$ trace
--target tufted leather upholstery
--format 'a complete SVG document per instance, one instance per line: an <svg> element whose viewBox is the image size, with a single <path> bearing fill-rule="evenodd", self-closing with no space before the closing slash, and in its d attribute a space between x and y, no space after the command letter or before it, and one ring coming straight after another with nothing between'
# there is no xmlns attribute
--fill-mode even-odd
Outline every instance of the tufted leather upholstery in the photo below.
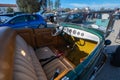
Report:
<svg viewBox="0 0 120 80"><path fill-rule="evenodd" d="M57 58L54 60L50 62L46 65L43 67L40 65L44 63L39 64L41 63L37 60L40 59L44 59L52 56L55 55L48 47L39 48L36 52L36 54L32 47L27 44L20 36L17 36L16 39L16 45L15 56L14 71L14 80L50 80L53 76L56 70L59 69L60 73L64 72L66 70L68 71L72 69L73 67L69 65L65 65L59 58ZM63 58L62 60L64 60Z"/></svg>
<svg viewBox="0 0 120 80"><path fill-rule="evenodd" d="M47 80L46 75L45 75L43 70L39 62L36 57L34 52L32 48L26 44L26 42L19 36L17 36L16 39L16 47L15 54L16 52L15 57L14 72L14 80Z"/></svg>
<svg viewBox="0 0 120 80"><path fill-rule="evenodd" d="M43 67L44 70L46 75L47 75L48 80L50 80L53 76L56 70L59 69L60 73L60 74L66 70L68 71L74 68L74 66L70 64L69 64L68 60L67 60L63 57L59 58L57 58L53 60L47 64ZM48 58L52 56L56 56L55 55L48 47L41 47L43 48L38 48L40 49L36 50L36 54L38 58L39 59L43 59ZM44 61L42 62L40 63L43 64L46 62Z"/></svg>
<svg viewBox="0 0 120 80"><path fill-rule="evenodd" d="M0 27L0 80L13 80L13 76L12 78L13 74L13 70L14 56L15 43L15 39L16 33L11 29L7 27Z"/></svg>
<svg viewBox="0 0 120 80"><path fill-rule="evenodd" d="M15 34L17 33L13 30L7 27L1 27L0 30L0 80L50 80L53 76L56 70L59 69L61 77L57 78L57 80L59 80L65 74L70 70L71 70L72 66L65 64L58 58L49 63L43 67L41 66L42 62L41 64L38 59L50 57L50 56L55 55L48 47L41 48L36 51L36 54L32 47L27 44L24 40L23 38L18 35ZM37 57L36 55L37 53ZM63 58L62 60L64 60ZM64 74L61 74L62 73Z"/></svg>

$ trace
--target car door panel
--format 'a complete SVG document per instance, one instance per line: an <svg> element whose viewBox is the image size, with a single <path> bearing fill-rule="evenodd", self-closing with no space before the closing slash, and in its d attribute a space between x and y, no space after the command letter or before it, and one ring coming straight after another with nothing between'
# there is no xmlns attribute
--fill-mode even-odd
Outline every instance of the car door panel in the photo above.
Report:
<svg viewBox="0 0 120 80"><path fill-rule="evenodd" d="M40 24L39 17L35 15L29 15L31 16L27 16L27 17L29 28L38 28L39 24Z"/></svg>
<svg viewBox="0 0 120 80"><path fill-rule="evenodd" d="M28 26L26 19L25 21L25 16L20 16L13 19L14 20L9 21L10 26L13 28L26 28L27 24Z"/></svg>
<svg viewBox="0 0 120 80"><path fill-rule="evenodd" d="M53 31L53 28L42 28L38 29L34 29L35 31L34 30L36 37L35 35L36 39L35 38L37 46L38 47L42 46L46 46L55 45L57 42L57 37L56 36L52 36L51 32Z"/></svg>

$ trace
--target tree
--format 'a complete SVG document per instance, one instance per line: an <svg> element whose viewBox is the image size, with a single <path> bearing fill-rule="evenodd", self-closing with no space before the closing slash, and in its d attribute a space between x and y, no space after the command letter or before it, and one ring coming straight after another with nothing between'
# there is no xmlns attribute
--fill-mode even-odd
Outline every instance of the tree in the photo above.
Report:
<svg viewBox="0 0 120 80"><path fill-rule="evenodd" d="M48 9L51 9L49 10L53 9L53 1L49 0L48 0L47 5Z"/></svg>
<svg viewBox="0 0 120 80"><path fill-rule="evenodd" d="M50 1L50 4L52 10L53 8L53 1Z"/></svg>
<svg viewBox="0 0 120 80"><path fill-rule="evenodd" d="M47 0L47 7L50 8L50 1L52 0Z"/></svg>
<svg viewBox="0 0 120 80"><path fill-rule="evenodd" d="M68 8L63 9L66 11L64 12L67 12L72 11L70 10L72 9Z"/></svg>
<svg viewBox="0 0 120 80"><path fill-rule="evenodd" d="M106 8L102 7L101 6L100 11L104 11L105 9Z"/></svg>
<svg viewBox="0 0 120 80"><path fill-rule="evenodd" d="M55 9L61 8L60 7L61 3L60 5L60 0L55 0Z"/></svg>
<svg viewBox="0 0 120 80"><path fill-rule="evenodd" d="M7 9L7 13L11 13L14 12L13 8L9 7Z"/></svg>
<svg viewBox="0 0 120 80"><path fill-rule="evenodd" d="M44 9L47 7L46 2L47 4L47 0L16 0L16 2L20 10L20 11L25 12L32 13L40 11L41 7Z"/></svg>

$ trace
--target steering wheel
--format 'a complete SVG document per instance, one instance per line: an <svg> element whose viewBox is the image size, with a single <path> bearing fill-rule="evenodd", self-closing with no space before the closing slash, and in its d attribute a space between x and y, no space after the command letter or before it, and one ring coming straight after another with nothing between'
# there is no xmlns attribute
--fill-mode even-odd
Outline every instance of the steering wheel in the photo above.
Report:
<svg viewBox="0 0 120 80"><path fill-rule="evenodd" d="M60 34L62 32L63 28L64 27L62 27L58 25L59 26L56 26L53 30L51 34L53 35L51 36L56 36Z"/></svg>

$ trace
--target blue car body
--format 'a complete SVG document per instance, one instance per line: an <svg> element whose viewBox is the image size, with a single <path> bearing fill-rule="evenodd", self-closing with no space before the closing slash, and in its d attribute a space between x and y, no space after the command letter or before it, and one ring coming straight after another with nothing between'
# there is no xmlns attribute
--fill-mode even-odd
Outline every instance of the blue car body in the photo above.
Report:
<svg viewBox="0 0 120 80"><path fill-rule="evenodd" d="M16 28L14 29L18 28L16 29L21 28L40 28L41 25L43 29L43 25L45 28L47 25L47 24L43 18L43 17L37 14L20 14L22 15L18 15L13 17L9 20L5 22L2 24L0 24L0 26L8 26L12 28Z"/></svg>

